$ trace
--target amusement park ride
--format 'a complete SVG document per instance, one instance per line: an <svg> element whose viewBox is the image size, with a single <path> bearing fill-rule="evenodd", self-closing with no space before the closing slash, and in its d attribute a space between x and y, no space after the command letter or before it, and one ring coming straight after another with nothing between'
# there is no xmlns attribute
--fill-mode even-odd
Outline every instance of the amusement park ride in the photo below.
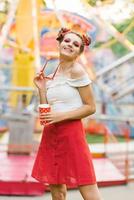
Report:
<svg viewBox="0 0 134 200"><path fill-rule="evenodd" d="M97 104L100 112L95 115L92 119L85 124L85 129L93 133L98 132L105 134L104 154L98 153L93 153L95 168L97 176L98 184L102 186L110 185L125 184L128 180L128 147L130 132L130 128L122 127L122 122L133 127L134 119L131 115L126 117L120 116L122 109L120 101L123 97L130 95L133 99L132 93L134 90L134 83L130 84L134 74L130 73L130 67L127 63L132 60L134 56L134 45L127 39L126 35L134 25L133 21L124 32L120 33L116 30L112 24L102 19L99 14L99 10L95 12L92 20L89 12L92 8L86 1L82 0L82 5L90 20L77 14L66 11L59 11L56 7L55 1L53 1L53 10L47 9L43 0L16 0L10 1L6 0L2 2L5 7L5 11L0 13L0 53L2 54L6 48L11 50L12 61L4 63L0 63L0 67L7 65L11 72L10 84L4 84L0 86L0 90L8 93L8 100L11 108L16 111L10 113L10 115L0 115L0 117L9 120L11 131L9 142L6 149L0 156L1 162L0 173L0 194L37 195L44 192L44 186L33 179L30 175L33 162L35 155L33 151L33 126L34 120L27 112L21 113L19 102L21 102L21 109L28 107L32 98L36 93L33 83L34 74L40 70L46 59L49 59L53 66L58 57L57 45L55 38L58 30L62 26L67 27L79 32L84 32L89 34L94 41L97 36L98 26L107 31L107 33L114 38L97 48L93 48L91 52L87 48L84 54L80 57L80 61L86 69L94 83L99 90L99 94L106 94L101 100L103 102L100 107L100 100ZM92 58L96 52L108 47L116 41L119 41L128 49L129 53L120 58L99 68L95 67ZM116 131L121 135L125 134L126 138L126 149L117 149L116 154L122 151L123 168L124 170L123 175L112 163L109 158L114 151L108 152L107 140L111 137L117 145L117 141L111 134ZM24 151L18 150L21 145L19 133L23 139ZM12 149L15 145L13 142L18 139L17 151ZM123 71L128 66L128 72L123 77ZM109 1L104 1L111 4L115 1ZM106 100L110 103L109 107L106 104ZM12 122L16 123L13 130ZM109 112L105 111L107 106ZM113 125L114 121L119 122ZM1 151L3 151L3 147L0 147ZM34 109L36 105L30 108ZM31 118L31 124L28 123ZM29 140L27 135L29 131ZM132 113L131 106L130 113Z"/></svg>

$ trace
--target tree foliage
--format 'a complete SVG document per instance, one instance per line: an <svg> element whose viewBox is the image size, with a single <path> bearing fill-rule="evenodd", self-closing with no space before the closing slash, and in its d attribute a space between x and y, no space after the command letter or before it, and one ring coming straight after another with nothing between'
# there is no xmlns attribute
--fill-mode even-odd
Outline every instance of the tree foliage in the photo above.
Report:
<svg viewBox="0 0 134 200"><path fill-rule="evenodd" d="M113 44L110 46L112 50L116 55L116 56L120 57L128 53L129 51L129 49L119 42L117 40L117 42ZM132 22L133 24L134 18L130 18L132 19L125 20L124 22L117 24L113 24L113 25L119 32L123 34L123 33L126 29L126 27L127 29ZM131 25L130 31L129 29L128 32L125 34L124 35L133 45L134 43L134 23L132 27ZM100 47L100 46L105 43L103 42L98 41L95 45L94 48ZM113 39L115 37L111 37L109 40L109 41Z"/></svg>

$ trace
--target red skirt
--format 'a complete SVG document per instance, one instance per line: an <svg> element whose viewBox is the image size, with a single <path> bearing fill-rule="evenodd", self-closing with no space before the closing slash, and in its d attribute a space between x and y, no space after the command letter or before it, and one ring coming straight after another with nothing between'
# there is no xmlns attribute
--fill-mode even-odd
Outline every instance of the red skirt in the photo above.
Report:
<svg viewBox="0 0 134 200"><path fill-rule="evenodd" d="M43 133L41 141L35 161L32 172L32 176L40 182L46 185L53 184L65 184L70 187L74 186L75 187L81 185L96 184L96 179L94 169L92 161L92 157L87 143L85 138L85 134L81 120L75 120L71 121L60 122L50 125L44 127Z"/></svg>

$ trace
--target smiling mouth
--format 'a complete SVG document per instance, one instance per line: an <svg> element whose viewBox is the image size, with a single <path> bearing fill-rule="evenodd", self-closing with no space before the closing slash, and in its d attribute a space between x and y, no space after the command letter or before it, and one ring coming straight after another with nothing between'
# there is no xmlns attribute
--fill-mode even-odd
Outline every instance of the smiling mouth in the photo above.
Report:
<svg viewBox="0 0 134 200"><path fill-rule="evenodd" d="M67 50L72 53L74 51L72 49L68 47L65 47L62 49Z"/></svg>

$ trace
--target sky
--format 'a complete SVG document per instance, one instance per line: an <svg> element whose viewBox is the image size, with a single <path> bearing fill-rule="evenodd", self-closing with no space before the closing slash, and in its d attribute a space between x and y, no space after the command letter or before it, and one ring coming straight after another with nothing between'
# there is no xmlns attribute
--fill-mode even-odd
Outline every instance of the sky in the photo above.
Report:
<svg viewBox="0 0 134 200"><path fill-rule="evenodd" d="M134 2L133 4L131 0L115 0L115 3L111 5L112 4L110 4L96 8L89 9L84 2L86 0L44 0L46 3L48 8L54 9L54 3L52 2L55 2L55 6L57 10L65 10L73 12L88 18L91 19L95 15L93 14L100 13L98 14L102 17L100 18L117 23L129 18L130 18L131 14L133 14L134 16ZM1 11L4 7L4 1L2 4L1 0L0 1L0 9ZM7 0L10 2L15 2L20 0Z"/></svg>
<svg viewBox="0 0 134 200"><path fill-rule="evenodd" d="M129 3L132 1L128 0L115 0L115 3L112 5L108 5L102 8L103 7L97 9L95 8L90 10L85 6L84 5L81 0L71 0L73 1L67 0L63 0L65 1L60 0L46 0L47 7L54 9L54 6L53 1L54 1L56 6L57 10L65 10L78 13L79 14L86 17L91 18L93 18L92 17L94 13L99 12L101 17L106 20L109 20L113 22L117 22L117 23L122 21L122 20L130 18L130 13L134 15L134 3Z"/></svg>
<svg viewBox="0 0 134 200"><path fill-rule="evenodd" d="M71 0L73 1L67 0L63 0L65 1L59 0L55 0L55 4L57 9L65 10L78 13L82 15L85 15L84 9L82 4L80 0ZM45 0L47 4L47 8L48 7L53 9L54 8L53 4L53 0Z"/></svg>

